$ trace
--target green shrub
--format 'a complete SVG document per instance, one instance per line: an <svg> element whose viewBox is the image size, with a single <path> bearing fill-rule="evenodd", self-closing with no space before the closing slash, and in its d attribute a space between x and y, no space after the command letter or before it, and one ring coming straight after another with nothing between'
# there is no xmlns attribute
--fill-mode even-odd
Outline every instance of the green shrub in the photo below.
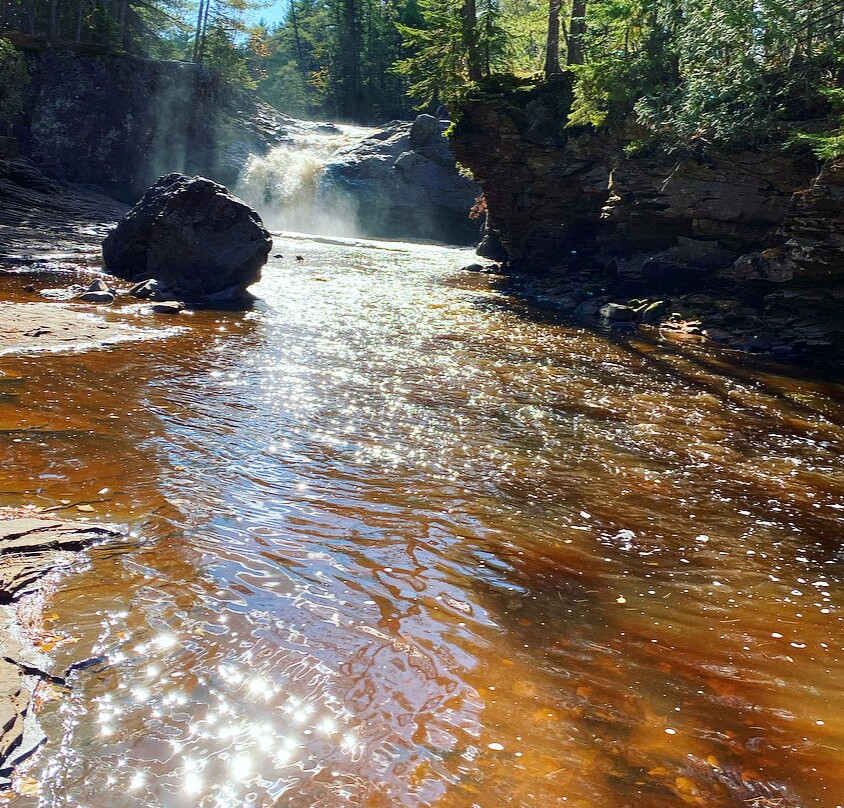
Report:
<svg viewBox="0 0 844 808"><path fill-rule="evenodd" d="M805 142L809 144L818 158L826 160L844 156L844 88L827 88L821 91L828 99L832 107L832 112L839 124L837 128L821 133L812 133L798 132L791 140L798 142Z"/></svg>

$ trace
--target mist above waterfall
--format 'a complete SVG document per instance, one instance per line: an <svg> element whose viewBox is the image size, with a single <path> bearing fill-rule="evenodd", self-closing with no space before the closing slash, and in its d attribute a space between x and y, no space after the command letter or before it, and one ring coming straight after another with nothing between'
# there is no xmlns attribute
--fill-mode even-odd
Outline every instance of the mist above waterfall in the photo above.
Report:
<svg viewBox="0 0 844 808"><path fill-rule="evenodd" d="M258 211L268 229L351 237L359 235L357 203L351 198L332 193L331 188L320 183L326 165L335 154L369 136L373 130L361 127L303 123L300 131L292 132L290 142L275 147L264 155L251 155L242 171L236 187L236 194Z"/></svg>

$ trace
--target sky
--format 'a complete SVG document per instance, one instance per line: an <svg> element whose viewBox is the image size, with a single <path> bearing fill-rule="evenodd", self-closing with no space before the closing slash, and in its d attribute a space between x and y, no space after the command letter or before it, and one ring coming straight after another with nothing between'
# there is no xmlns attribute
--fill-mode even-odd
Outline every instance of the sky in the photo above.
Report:
<svg viewBox="0 0 844 808"><path fill-rule="evenodd" d="M274 23L279 22L282 18L287 5L287 0L273 0L272 4L267 8L261 10L254 13L255 20L263 19L270 25Z"/></svg>

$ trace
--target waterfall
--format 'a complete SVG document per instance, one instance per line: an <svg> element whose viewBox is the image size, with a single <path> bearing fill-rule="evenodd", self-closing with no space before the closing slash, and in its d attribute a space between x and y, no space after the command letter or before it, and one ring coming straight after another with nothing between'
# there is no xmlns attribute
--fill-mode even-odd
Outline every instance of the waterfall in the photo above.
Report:
<svg viewBox="0 0 844 808"><path fill-rule="evenodd" d="M320 188L320 180L326 164L338 151L369 136L374 130L354 126L312 123L301 123L301 129L290 134L290 141L274 148L264 155L250 155L240 175L236 188L237 195L259 212L268 229L340 236L358 236L356 206L348 199L333 198L330 193Z"/></svg>

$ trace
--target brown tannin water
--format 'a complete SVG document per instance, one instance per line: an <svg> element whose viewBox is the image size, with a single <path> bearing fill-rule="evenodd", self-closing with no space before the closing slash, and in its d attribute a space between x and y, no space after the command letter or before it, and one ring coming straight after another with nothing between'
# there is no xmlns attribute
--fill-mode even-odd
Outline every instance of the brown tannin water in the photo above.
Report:
<svg viewBox="0 0 844 808"><path fill-rule="evenodd" d="M835 807L844 804L844 684L841 601L844 388L737 358L631 338L617 339L547 319L507 298L490 278L458 273L469 253L431 246L279 238L259 292L264 304L248 313L203 312L178 318L184 334L92 353L0 358L0 504L90 502L97 518L126 525L127 541L91 549L50 599L53 627L69 635L50 652L70 673L71 695L40 706L39 719L49 739L29 769L41 792L14 800L26 808L245 808L503 808Z"/></svg>

